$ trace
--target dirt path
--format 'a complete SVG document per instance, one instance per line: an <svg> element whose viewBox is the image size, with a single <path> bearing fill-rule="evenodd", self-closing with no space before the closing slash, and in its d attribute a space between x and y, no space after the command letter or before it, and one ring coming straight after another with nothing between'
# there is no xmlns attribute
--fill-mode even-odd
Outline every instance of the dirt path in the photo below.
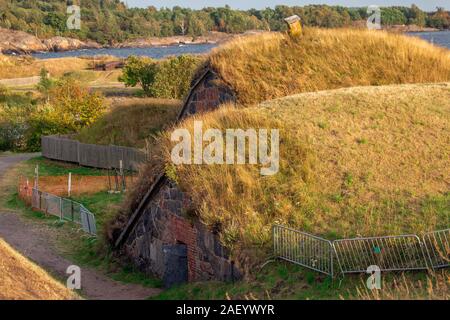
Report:
<svg viewBox="0 0 450 320"><path fill-rule="evenodd" d="M2 238L18 251L38 264L59 278L63 279L67 278L66 271L68 267L75 264L59 254L55 244L56 233L45 225L35 224L21 217L18 213L10 212L0 212L0 237ZM139 285L129 284L124 284L113 280L96 270L91 268L81 267L81 273L82 293L87 299L110 300L122 299L133 300L145 299L150 296L158 294L161 290L153 288L146 288ZM15 155L13 156L0 156L0 180L5 171L10 167L19 162L28 159L34 155Z"/></svg>
<svg viewBox="0 0 450 320"><path fill-rule="evenodd" d="M8 79L4 79L0 80L0 84L9 87L28 86L32 86L38 84L40 80L40 76L32 76L34 77L18 78Z"/></svg>

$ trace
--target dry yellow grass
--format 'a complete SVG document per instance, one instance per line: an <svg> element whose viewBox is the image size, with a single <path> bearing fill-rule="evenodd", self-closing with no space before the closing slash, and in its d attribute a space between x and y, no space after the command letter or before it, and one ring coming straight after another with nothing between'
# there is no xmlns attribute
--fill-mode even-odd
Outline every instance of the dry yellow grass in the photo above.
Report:
<svg viewBox="0 0 450 320"><path fill-rule="evenodd" d="M79 297L61 284L52 278L42 269L18 253L0 238L0 300L56 300L79 299Z"/></svg>
<svg viewBox="0 0 450 320"><path fill-rule="evenodd" d="M353 299L366 300L450 300L450 273L445 270L433 274L427 277L424 281L408 279L405 274L391 281L383 283L381 290L368 290L364 285L357 289L357 294Z"/></svg>
<svg viewBox="0 0 450 320"><path fill-rule="evenodd" d="M38 76L42 67L48 70L52 77L59 77L69 72L84 70L92 66L92 59L86 59L73 57L46 59L47 60L36 59L29 57L18 57L0 56L0 79L8 79Z"/></svg>
<svg viewBox="0 0 450 320"><path fill-rule="evenodd" d="M101 118L92 125L82 130L76 137L79 141L86 143L105 144L105 145L112 144L140 148L146 147L146 142L152 141L152 136L158 134L161 130L175 121L181 106L180 101L176 100L171 100L148 98L123 98L117 101L113 101L113 107Z"/></svg>
<svg viewBox="0 0 450 320"><path fill-rule="evenodd" d="M202 119L204 130L211 128L276 128L280 129L280 172L274 176L266 177L260 175L259 166L245 165L171 165L170 154L173 144L167 135L163 142L168 172L193 199L200 218L208 225L221 230L222 240L229 246L263 246L270 243L272 224L279 223L331 238L350 236L364 236L415 233L449 227L450 221L449 165L450 145L450 84L401 85L372 87L359 87L303 94L267 102L252 108L225 108L187 120L179 126L193 132L193 121Z"/></svg>
<svg viewBox="0 0 450 320"><path fill-rule="evenodd" d="M298 93L354 86L436 82L450 81L450 50L439 48L419 39L385 32L342 29L306 29L304 36L294 42L287 36L277 33L263 34L251 37L239 38L215 50L210 56L209 64L235 91L241 104L247 105Z"/></svg>

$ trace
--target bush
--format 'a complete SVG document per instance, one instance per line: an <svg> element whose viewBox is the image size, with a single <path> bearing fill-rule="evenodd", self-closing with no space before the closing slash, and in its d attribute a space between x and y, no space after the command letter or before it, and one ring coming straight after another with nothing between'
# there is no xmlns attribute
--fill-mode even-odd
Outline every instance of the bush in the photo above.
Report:
<svg viewBox="0 0 450 320"><path fill-rule="evenodd" d="M68 79L57 82L54 86L48 90L48 99L46 104L42 105L36 105L36 102L26 95L15 94L11 94L5 90L0 91L0 102L4 102L0 107L0 150L27 151L39 151L41 144L41 135L62 134L76 132L85 127L90 125L94 122L102 115L106 107L105 101L101 95L97 93L90 93L87 88L82 87L76 81Z"/></svg>
<svg viewBox="0 0 450 320"><path fill-rule="evenodd" d="M153 84L152 83L151 92L152 96L157 98L176 99L182 99L188 92L190 88L192 78L195 72L201 63L201 59L199 57L190 55L180 55L182 56L166 59L159 63Z"/></svg>
<svg viewBox="0 0 450 320"><path fill-rule="evenodd" d="M78 131L84 127L88 126L95 122L103 113L106 108L105 100L102 95L97 92L91 93L87 88L83 87L78 83L71 79L66 79L58 82L55 87L50 90L50 105L54 108L47 114L50 118L51 122L60 123L63 128L74 131Z"/></svg>
<svg viewBox="0 0 450 320"><path fill-rule="evenodd" d="M9 107L6 105L0 106L0 151L15 150L20 150L25 149L25 143L24 138L25 132L27 127L25 117L27 112L26 108L21 108Z"/></svg>
<svg viewBox="0 0 450 320"><path fill-rule="evenodd" d="M126 84L124 85L133 87L139 84L143 89L147 96L158 98L173 99L181 99L186 95L190 88L191 80L195 72L201 63L202 59L196 56L190 55L183 55L176 57L172 57L158 62L149 58L128 57L122 76L118 79Z"/></svg>
<svg viewBox="0 0 450 320"><path fill-rule="evenodd" d="M150 87L154 81L156 72L156 62L151 58L131 56L127 58L125 66L123 69L123 74L119 77L119 81L124 82L127 87L135 87L136 85L140 85L144 91L146 95L150 96Z"/></svg>
<svg viewBox="0 0 450 320"><path fill-rule="evenodd" d="M27 151L39 151L41 147L41 138L42 136L58 134L66 134L74 131L71 127L64 124L64 121L61 121L63 117L61 117L53 107L49 105L45 105L37 108L35 112L31 114L27 121L26 131L24 133L25 146Z"/></svg>

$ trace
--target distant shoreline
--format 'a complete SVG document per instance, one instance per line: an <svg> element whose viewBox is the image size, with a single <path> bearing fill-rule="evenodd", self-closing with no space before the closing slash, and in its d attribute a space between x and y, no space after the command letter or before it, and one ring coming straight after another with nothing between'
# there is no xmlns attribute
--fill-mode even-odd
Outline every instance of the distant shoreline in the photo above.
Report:
<svg viewBox="0 0 450 320"><path fill-rule="evenodd" d="M243 35L264 32L259 30L251 31L239 34L231 34L219 32L211 32L207 35L194 38L190 36L182 36L142 38L130 39L123 42L110 45L104 45L91 41L84 42L80 40L76 39L61 37L55 37L47 39L39 39L29 34L20 31L1 29L0 36L0 54L11 56L18 56L38 54L70 52L86 50L131 49L144 49L170 47L204 45L212 45L224 43L232 39ZM413 34L450 32L450 30L443 30L431 28L424 28L413 26L392 26L387 28L383 28L383 31ZM5 30L8 34L6 40L2 38L1 32L5 35Z"/></svg>

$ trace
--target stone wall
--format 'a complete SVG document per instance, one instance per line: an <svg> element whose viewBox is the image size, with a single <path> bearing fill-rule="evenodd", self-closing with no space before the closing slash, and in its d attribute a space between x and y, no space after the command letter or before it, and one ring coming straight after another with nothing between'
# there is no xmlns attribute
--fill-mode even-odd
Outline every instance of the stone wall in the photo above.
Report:
<svg viewBox="0 0 450 320"><path fill-rule="evenodd" d="M190 201L188 195L180 191L174 183L168 182L152 200L130 234L123 248L126 254L141 271L165 278L167 268L164 264L164 252L163 247L166 245L184 243L187 247L188 275L188 281L202 281L213 280L228 281L238 279L242 276L229 259L228 252L221 244L218 236L211 232L195 217L189 217Z"/></svg>
<svg viewBox="0 0 450 320"><path fill-rule="evenodd" d="M228 252L221 244L217 235L212 232L195 217L190 214L191 202L188 195L180 191L178 187L166 178L167 181L155 195L146 207L131 230L122 249L125 253L140 270L166 279L170 270L166 263L167 246L181 244L187 248L187 269L188 281L204 281L211 280L228 281L238 279L242 276L229 258ZM208 71L200 81L193 87L180 115L180 119L197 113L215 110L221 104L229 102L234 103L235 98L231 89L224 85L213 72Z"/></svg>
<svg viewBox="0 0 450 320"><path fill-rule="evenodd" d="M198 83L198 84L193 90L186 104L182 117L186 117L197 113L201 113L214 110L221 104L230 102L235 104L235 97L231 89L224 84L214 73L210 71L206 74L204 79Z"/></svg>

